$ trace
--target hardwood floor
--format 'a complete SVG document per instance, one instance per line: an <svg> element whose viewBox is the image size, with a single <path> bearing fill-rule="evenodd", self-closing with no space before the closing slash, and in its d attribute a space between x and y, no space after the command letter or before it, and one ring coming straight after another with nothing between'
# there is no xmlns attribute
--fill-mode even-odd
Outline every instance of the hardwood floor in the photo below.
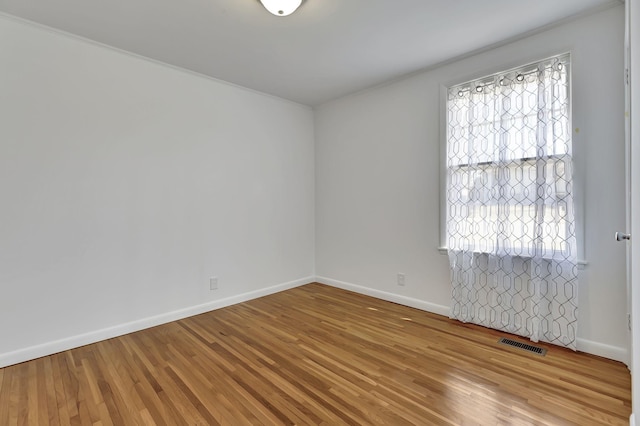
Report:
<svg viewBox="0 0 640 426"><path fill-rule="evenodd" d="M544 358L495 344L504 333L455 322L443 317L318 284L311 284L295 289L99 343L0 369L0 424L75 425L159 425L324 424L451 425L474 424L556 425L627 424L630 413L630 375L624 364L547 345L548 354Z"/></svg>

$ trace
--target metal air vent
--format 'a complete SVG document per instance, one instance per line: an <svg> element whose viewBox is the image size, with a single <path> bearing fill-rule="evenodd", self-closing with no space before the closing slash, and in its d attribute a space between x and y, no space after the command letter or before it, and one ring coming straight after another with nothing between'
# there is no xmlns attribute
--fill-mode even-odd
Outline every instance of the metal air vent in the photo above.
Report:
<svg viewBox="0 0 640 426"><path fill-rule="evenodd" d="M497 342L500 344L509 346L513 347L532 353L537 354L535 355L545 356L546 352L548 352L544 348L525 343L506 338L502 338Z"/></svg>

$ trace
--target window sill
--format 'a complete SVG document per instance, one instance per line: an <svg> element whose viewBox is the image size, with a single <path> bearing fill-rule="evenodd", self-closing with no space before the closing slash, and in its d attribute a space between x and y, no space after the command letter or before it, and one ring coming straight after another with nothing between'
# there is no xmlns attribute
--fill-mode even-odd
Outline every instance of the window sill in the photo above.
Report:
<svg viewBox="0 0 640 426"><path fill-rule="evenodd" d="M588 265L588 261L584 260L578 260L578 269L580 270L584 270ZM448 251L449 250L445 247L438 247L438 249L439 253L443 255L447 255Z"/></svg>

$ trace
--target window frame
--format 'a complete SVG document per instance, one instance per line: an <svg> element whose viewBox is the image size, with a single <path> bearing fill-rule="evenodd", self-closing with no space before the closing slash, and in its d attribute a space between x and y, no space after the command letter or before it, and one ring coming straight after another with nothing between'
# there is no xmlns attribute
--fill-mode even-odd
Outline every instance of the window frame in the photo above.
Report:
<svg viewBox="0 0 640 426"><path fill-rule="evenodd" d="M515 63L499 63L487 70L469 74L464 77L442 82L440 86L439 107L440 114L439 127L439 190L439 215L440 237L438 250L442 254L448 254L446 224L447 218L446 209L447 205L446 192L447 166L448 92L451 87L462 85L475 81L489 79L496 74L506 73L510 71L527 67L539 62L558 56L568 56L570 65L569 70L569 126L571 130L572 144L572 156L574 171L573 178L576 239L578 254L578 264L581 270L587 265L585 249L586 232L585 228L584 189L586 178L584 163L585 154L581 145L579 129L574 127L573 106L573 81L575 62L572 52L567 50Z"/></svg>

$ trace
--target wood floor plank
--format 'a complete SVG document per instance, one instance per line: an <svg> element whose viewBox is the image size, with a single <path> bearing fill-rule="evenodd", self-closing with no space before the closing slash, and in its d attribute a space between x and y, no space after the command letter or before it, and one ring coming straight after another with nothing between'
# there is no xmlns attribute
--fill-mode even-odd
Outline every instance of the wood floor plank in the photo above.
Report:
<svg viewBox="0 0 640 426"><path fill-rule="evenodd" d="M46 396L44 401L47 405L48 421L42 423L53 426L57 426L60 424L59 415L57 408L57 400L54 377L52 361L51 357L43 357L42 359L44 370L42 374L42 378L44 382Z"/></svg>
<svg viewBox="0 0 640 426"><path fill-rule="evenodd" d="M51 359L51 367L52 381L54 386L56 399L55 403L59 421L61 426L70 426L70 417L67 410L66 394L64 390L64 386L62 378L62 374L59 361L61 354L56 354L45 358ZM8 367L13 368L18 366Z"/></svg>
<svg viewBox="0 0 640 426"><path fill-rule="evenodd" d="M0 425L8 425L10 413L9 414L10 398L5 394L11 391L11 375L5 373L7 369L0 369L0 393L0 413Z"/></svg>
<svg viewBox="0 0 640 426"><path fill-rule="evenodd" d="M627 425L631 410L629 370L621 363L540 343L548 353L543 357L496 344L506 334L316 283L47 357L0 369L0 424L75 425L195 425L303 425L324 424L437 425L490 424L519 425Z"/></svg>

